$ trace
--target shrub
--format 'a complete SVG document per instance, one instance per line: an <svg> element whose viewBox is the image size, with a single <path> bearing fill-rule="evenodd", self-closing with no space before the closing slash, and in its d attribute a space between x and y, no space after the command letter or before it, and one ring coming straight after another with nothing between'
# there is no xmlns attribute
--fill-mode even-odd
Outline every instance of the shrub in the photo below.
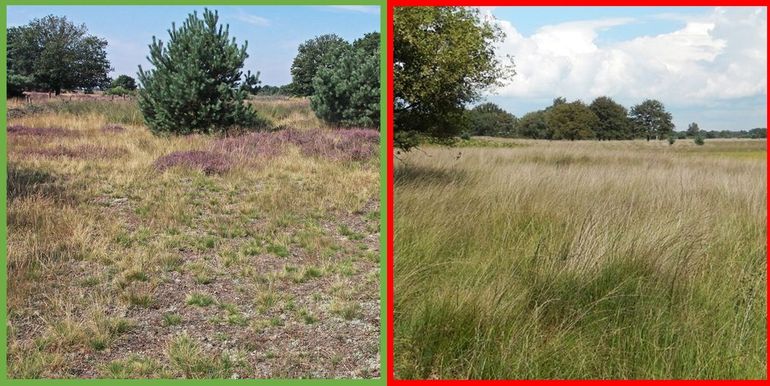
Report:
<svg viewBox="0 0 770 386"><path fill-rule="evenodd" d="M378 128L380 111L379 50L373 52L364 48L356 49L340 49L339 55L328 55L339 58L317 70L313 80L314 93L311 99L311 106L319 118L333 125Z"/></svg>
<svg viewBox="0 0 770 386"><path fill-rule="evenodd" d="M704 145L705 142L703 136L701 135L697 135L694 140L694 142L695 144L700 146Z"/></svg>
<svg viewBox="0 0 770 386"><path fill-rule="evenodd" d="M258 116L254 109L244 102L248 94L240 88L241 69L247 56L245 43L241 48L229 36L229 26L218 25L218 14L207 9L203 12L203 19L199 19L196 11L190 15L181 28L169 30L170 40L167 44L153 38L149 59L154 69L145 72L140 66L138 77L143 87L139 93L139 105L147 125L153 133L186 134L223 132L235 127L258 128L267 126L266 121Z"/></svg>
<svg viewBox="0 0 770 386"><path fill-rule="evenodd" d="M115 88L120 87L126 90L131 91L136 90L137 87L135 79L127 75L121 75L110 83L110 87Z"/></svg>
<svg viewBox="0 0 770 386"><path fill-rule="evenodd" d="M115 86L117 87L112 87L108 89L105 91L105 95L109 95L124 96L130 94L130 91L121 86Z"/></svg>
<svg viewBox="0 0 770 386"><path fill-rule="evenodd" d="M669 145L673 145L677 139L674 133L670 133L668 137L668 141Z"/></svg>

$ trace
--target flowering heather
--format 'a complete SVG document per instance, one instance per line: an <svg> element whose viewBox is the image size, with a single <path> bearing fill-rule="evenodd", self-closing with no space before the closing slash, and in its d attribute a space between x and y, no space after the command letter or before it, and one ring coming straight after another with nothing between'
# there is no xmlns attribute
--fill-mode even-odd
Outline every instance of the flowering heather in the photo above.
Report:
<svg viewBox="0 0 770 386"><path fill-rule="evenodd" d="M107 133L120 133L126 131L125 127L119 125L113 124L107 124L101 128L102 132Z"/></svg>
<svg viewBox="0 0 770 386"><path fill-rule="evenodd" d="M369 159L377 154L379 139L379 134L376 130L358 129L340 129L331 131L308 131L300 132L288 130L286 132L289 141L299 147L303 154L309 156L325 158L344 161L361 161Z"/></svg>
<svg viewBox="0 0 770 386"><path fill-rule="evenodd" d="M304 155L343 161L351 160L358 161L369 159L377 154L379 143L379 132L375 130L363 129L311 130L287 129L275 132L261 132L248 134L243 136L224 139L215 144L215 150L230 153L239 153L254 157L272 157L281 154L288 144L297 146Z"/></svg>
<svg viewBox="0 0 770 386"><path fill-rule="evenodd" d="M116 158L128 154L127 150L119 147L107 147L92 145L82 145L74 147L67 147L60 145L52 148L26 149L19 153L24 156L36 156L50 158L62 157L82 159Z"/></svg>
<svg viewBox="0 0 770 386"><path fill-rule="evenodd" d="M277 132L254 132L245 135L221 139L216 142L213 147L215 151L226 153L235 153L244 155L250 157L274 157L280 155L284 149L285 140L279 136Z"/></svg>
<svg viewBox="0 0 770 386"><path fill-rule="evenodd" d="M221 174L226 172L231 168L232 164L231 160L224 154L206 151L194 150L190 151L179 151L168 154L157 159L154 164L155 168L159 171L163 171L171 167L180 166L197 169L201 169L206 174Z"/></svg>
<svg viewBox="0 0 770 386"><path fill-rule="evenodd" d="M12 125L7 127L7 132L9 135L51 137L74 137L79 136L79 133L69 129L58 127L42 128L44 127L32 127L20 125Z"/></svg>

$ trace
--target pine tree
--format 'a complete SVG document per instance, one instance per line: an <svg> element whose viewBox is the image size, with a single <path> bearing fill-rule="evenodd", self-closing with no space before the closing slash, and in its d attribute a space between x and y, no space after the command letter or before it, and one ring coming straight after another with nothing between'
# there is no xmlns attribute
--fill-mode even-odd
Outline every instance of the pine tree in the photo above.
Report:
<svg viewBox="0 0 770 386"><path fill-rule="evenodd" d="M173 24L169 33L170 39L167 45L153 37L148 59L155 68L148 71L139 68L138 78L142 85L139 94L139 104L149 129L156 134L167 133L173 134L210 133L223 132L235 127L258 128L266 126L266 121L259 117L251 106L244 103L248 93L240 87L241 70L247 57L246 46L238 47L234 38L229 38L229 26L218 25L218 13L205 9L201 20L196 13L190 14L180 29Z"/></svg>
<svg viewBox="0 0 770 386"><path fill-rule="evenodd" d="M379 50L373 50L369 47L361 47L357 49L348 48L341 49L337 60L328 63L318 69L313 79L314 94L311 98L311 106L319 118L334 125L378 128L380 115L380 99Z"/></svg>

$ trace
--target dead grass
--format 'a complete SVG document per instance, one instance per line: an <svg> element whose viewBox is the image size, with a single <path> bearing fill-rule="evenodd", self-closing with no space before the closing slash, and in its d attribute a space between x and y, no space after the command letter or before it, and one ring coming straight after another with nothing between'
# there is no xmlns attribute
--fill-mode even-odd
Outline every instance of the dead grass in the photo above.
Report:
<svg viewBox="0 0 770 386"><path fill-rule="evenodd" d="M298 144L286 143L269 157L255 157L236 151L227 152L228 167L209 174L205 166L224 157L217 149L221 139L203 136L156 138L143 126L116 122L98 109L81 109L77 113L45 110L11 119L10 124L28 128L25 133L9 134L8 370L10 378L167 378L171 377L268 378L277 376L338 378L379 376L379 262L379 208L379 163L376 151L363 159L306 155ZM315 120L304 101L274 108L287 125ZM196 154L207 151L204 165L181 163L158 169L157 161L170 154ZM338 315L331 305L339 300L357 304L361 311L351 319ZM331 129L306 126L297 129L322 136L336 135ZM353 240L339 232L341 223L363 237ZM272 102L259 102L258 108L267 108ZM354 266L351 276L339 273Z"/></svg>

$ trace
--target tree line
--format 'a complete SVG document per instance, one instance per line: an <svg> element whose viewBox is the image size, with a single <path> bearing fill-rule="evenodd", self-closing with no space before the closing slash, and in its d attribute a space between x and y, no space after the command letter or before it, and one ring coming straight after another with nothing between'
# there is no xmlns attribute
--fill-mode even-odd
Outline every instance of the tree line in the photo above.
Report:
<svg viewBox="0 0 770 386"><path fill-rule="evenodd" d="M691 123L686 131L675 131L672 116L658 100L650 99L634 106L629 110L609 97L602 96L595 99L588 105L580 101L568 102L562 97L554 99L552 105L544 109L528 113L519 118L493 103L484 103L467 110L464 117L466 128L463 135L493 136L556 140L584 140L588 139L603 140L657 139L712 138L766 138L766 128L738 131L711 131L701 130L696 122Z"/></svg>

